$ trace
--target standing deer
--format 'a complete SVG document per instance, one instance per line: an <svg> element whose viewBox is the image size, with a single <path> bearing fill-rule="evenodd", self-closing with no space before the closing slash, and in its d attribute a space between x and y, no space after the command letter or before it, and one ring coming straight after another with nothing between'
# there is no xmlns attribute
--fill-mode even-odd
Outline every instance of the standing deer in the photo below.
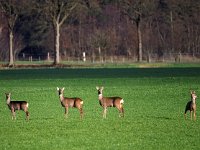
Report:
<svg viewBox="0 0 200 150"><path fill-rule="evenodd" d="M103 107L103 118L106 118L107 107L116 107L119 111L119 117L124 117L124 110L123 106L124 100L120 97L103 97L103 93L102 93L104 88L102 87L96 87L96 88L98 92L98 97L100 105Z"/></svg>
<svg viewBox="0 0 200 150"><path fill-rule="evenodd" d="M15 111L18 110L23 110L26 114L26 119L29 120L29 118L28 105L29 105L27 101L11 101L11 93L5 93L6 95L6 99L8 107L11 111L12 115L12 120L15 119L16 121L16 115Z"/></svg>
<svg viewBox="0 0 200 150"><path fill-rule="evenodd" d="M195 92L196 91L191 91L191 101L188 102L185 108L185 112L184 115L186 120L186 114L189 109L190 112L190 116L192 121L192 111L193 113L194 120L196 120L196 100L197 96Z"/></svg>
<svg viewBox="0 0 200 150"><path fill-rule="evenodd" d="M57 87L57 92L58 90L59 97L62 107L66 108L65 109L65 118L69 117L68 116L68 110L71 106L72 107L79 109L80 113L80 117L82 120L83 116L83 100L79 98L75 97L74 98L70 98L64 97L64 87L61 89Z"/></svg>

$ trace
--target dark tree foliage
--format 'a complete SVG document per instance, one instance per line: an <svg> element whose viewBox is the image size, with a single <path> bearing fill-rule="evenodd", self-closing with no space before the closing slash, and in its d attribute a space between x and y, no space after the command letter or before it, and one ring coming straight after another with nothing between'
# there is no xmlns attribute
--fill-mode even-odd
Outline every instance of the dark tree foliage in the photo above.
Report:
<svg viewBox="0 0 200 150"><path fill-rule="evenodd" d="M199 56L200 50L200 1L196 0L108 0L79 0L73 1L68 5L69 0L60 0L56 1L52 0L22 0L18 1L14 0L5 1L1 0L0 47L0 60L8 60L9 43L8 32L10 26L13 32L13 51L15 60L24 53L37 56L44 56L40 58L46 58L48 51L54 56L55 44L55 35L59 32L59 43L57 43L58 54L62 60L68 57L81 57L83 52L93 60L101 58L102 60L107 57L124 56L140 60L146 60L147 56L155 54L162 58L166 53L175 56L181 53L187 53L188 55ZM17 15L16 20L8 26L9 14L11 19L14 9ZM55 32L57 22L59 25L59 31ZM13 8L9 11L5 12L5 8ZM18 8L15 3L20 4ZM72 6L77 2L76 7Z"/></svg>

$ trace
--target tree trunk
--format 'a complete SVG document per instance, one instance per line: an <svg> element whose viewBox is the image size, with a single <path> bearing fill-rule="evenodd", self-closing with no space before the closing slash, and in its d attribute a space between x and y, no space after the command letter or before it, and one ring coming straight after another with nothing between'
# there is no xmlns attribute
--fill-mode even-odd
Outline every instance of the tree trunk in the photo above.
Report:
<svg viewBox="0 0 200 150"><path fill-rule="evenodd" d="M14 32L10 31L9 36L9 66L13 66L14 64L13 50L13 33Z"/></svg>
<svg viewBox="0 0 200 150"><path fill-rule="evenodd" d="M138 43L138 62L141 62L142 60L142 36L141 32L140 21L137 21L136 23L137 29Z"/></svg>
<svg viewBox="0 0 200 150"><path fill-rule="evenodd" d="M99 56L100 62L104 62L103 61L101 53L101 48L100 45L98 49L99 53Z"/></svg>
<svg viewBox="0 0 200 150"><path fill-rule="evenodd" d="M174 31L173 18L173 13L174 12L170 11L170 16L171 30L171 49L173 53L174 51Z"/></svg>
<svg viewBox="0 0 200 150"><path fill-rule="evenodd" d="M54 61L54 65L56 65L60 63L60 56L59 52L60 46L59 40L60 38L60 27L59 23L56 23L54 27L55 28L54 32L55 30L55 41L54 39L55 44L54 44L55 46L54 51L55 49Z"/></svg>

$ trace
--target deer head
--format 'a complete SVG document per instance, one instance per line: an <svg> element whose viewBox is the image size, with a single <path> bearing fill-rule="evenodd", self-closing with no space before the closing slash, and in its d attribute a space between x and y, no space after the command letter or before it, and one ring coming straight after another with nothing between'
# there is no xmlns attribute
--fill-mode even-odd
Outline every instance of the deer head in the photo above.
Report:
<svg viewBox="0 0 200 150"><path fill-rule="evenodd" d="M192 100L196 100L197 96L195 92L196 91L191 91L191 98Z"/></svg>

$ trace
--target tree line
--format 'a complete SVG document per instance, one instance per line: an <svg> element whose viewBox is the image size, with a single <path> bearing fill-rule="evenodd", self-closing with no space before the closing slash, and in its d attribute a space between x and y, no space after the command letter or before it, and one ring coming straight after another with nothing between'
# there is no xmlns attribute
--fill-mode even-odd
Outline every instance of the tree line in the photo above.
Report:
<svg viewBox="0 0 200 150"><path fill-rule="evenodd" d="M196 0L107 0L6 0L0 0L0 61L8 61L11 66L13 65L15 60L20 58L22 54L38 56L39 55L45 59L47 52L53 53L54 58L53 62L55 65L60 63L60 59L67 57L80 57L84 51L88 56L94 59L97 57L102 58L106 56L122 56L135 57L140 62L150 54L155 53L160 57L165 53L171 53L175 54L182 53L189 53L194 55L200 51L200 1Z"/></svg>

